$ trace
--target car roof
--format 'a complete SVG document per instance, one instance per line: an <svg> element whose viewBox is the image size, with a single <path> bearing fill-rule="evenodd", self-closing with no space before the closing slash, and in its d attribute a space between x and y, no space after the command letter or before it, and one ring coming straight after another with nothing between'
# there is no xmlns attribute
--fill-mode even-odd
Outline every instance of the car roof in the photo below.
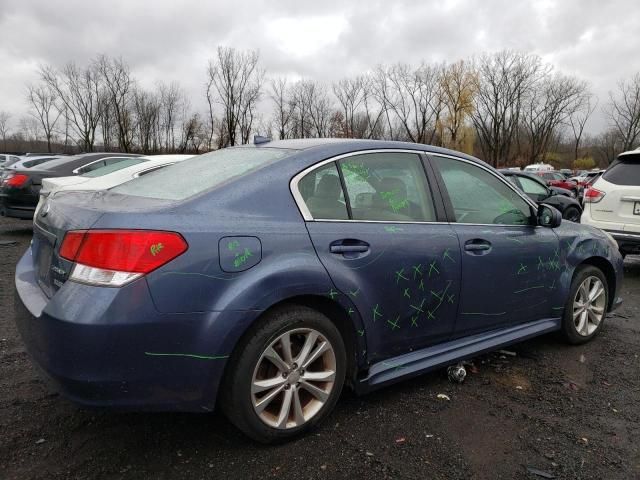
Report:
<svg viewBox="0 0 640 480"><path fill-rule="evenodd" d="M524 171L517 171L505 169L500 169L499 172L506 176L519 176L528 178L535 181L540 184L546 187L546 183L542 180L541 180L540 176L536 174L532 174Z"/></svg>
<svg viewBox="0 0 640 480"><path fill-rule="evenodd" d="M64 173L71 174L72 170L83 166L94 161L109 157L138 157L138 154L116 153L111 153L100 152L96 153L82 154L67 157L63 157L45 164L41 168L37 169L46 172L52 171L58 173Z"/></svg>

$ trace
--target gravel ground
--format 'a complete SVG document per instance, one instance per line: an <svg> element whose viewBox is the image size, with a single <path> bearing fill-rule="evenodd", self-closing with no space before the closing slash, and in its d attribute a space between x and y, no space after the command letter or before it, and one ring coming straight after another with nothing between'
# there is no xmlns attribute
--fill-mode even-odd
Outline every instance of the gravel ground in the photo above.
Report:
<svg viewBox="0 0 640 480"><path fill-rule="evenodd" d="M461 386L449 383L441 371L360 398L346 392L333 413L319 430L295 442L275 447L258 446L241 435L219 414L116 413L81 409L47 388L31 364L13 322L13 267L28 245L32 233L28 222L0 219L0 240L16 240L16 245L0 246L0 475L1 479L72 478L245 479L261 477L286 478L514 479L545 478L532 473L528 467L565 479L640 479L640 376L638 372L640 337L640 257L626 259L623 305L609 320L600 336L588 345L569 347L552 334L509 348L516 356L496 353L475 359L466 381ZM450 396L450 401L437 399L439 392Z"/></svg>

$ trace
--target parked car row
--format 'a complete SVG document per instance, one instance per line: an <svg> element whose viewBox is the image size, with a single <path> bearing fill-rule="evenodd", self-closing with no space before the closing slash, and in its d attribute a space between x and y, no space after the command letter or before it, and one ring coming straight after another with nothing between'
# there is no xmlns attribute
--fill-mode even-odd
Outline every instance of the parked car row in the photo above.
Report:
<svg viewBox="0 0 640 480"><path fill-rule="evenodd" d="M182 161L102 191L81 191L89 182L106 182L112 172L90 180L41 180L52 173L82 175L96 171L87 158L57 159L46 169L14 172L24 176L25 197L46 189L35 219L33 242L16 267L16 322L30 354L69 398L87 406L208 412L218 405L241 431L261 442L284 441L307 431L331 413L345 385L361 394L536 335L559 330L570 344L589 342L601 330L607 312L618 306L623 263L614 239L599 229L563 220L554 203L566 213L575 205L569 195L557 195L539 178L515 172L499 172L472 156L431 146L398 142L338 139L284 140L223 149ZM153 161L125 156L131 169ZM114 166L107 154L95 154L103 169Z"/></svg>

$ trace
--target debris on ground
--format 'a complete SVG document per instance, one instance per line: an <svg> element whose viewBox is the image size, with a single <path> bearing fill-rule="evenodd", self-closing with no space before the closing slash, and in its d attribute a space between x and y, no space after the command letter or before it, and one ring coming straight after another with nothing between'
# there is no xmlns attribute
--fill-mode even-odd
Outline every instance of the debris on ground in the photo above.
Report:
<svg viewBox="0 0 640 480"><path fill-rule="evenodd" d="M449 366L447 370L448 379L453 383L463 383L466 377L467 373L465 368L463 364L459 364L454 366Z"/></svg>
<svg viewBox="0 0 640 480"><path fill-rule="evenodd" d="M547 479L553 479L557 478L553 474L539 469L534 467L527 466L526 468L528 472L539 477Z"/></svg>
<svg viewBox="0 0 640 480"><path fill-rule="evenodd" d="M16 246L18 242L17 241L5 240L0 240L0 247L3 246Z"/></svg>
<svg viewBox="0 0 640 480"><path fill-rule="evenodd" d="M450 397L448 395L440 393L440 394L437 395L437 398L443 400L450 401Z"/></svg>
<svg viewBox="0 0 640 480"><path fill-rule="evenodd" d="M43 438L41 438L34 443L38 445L44 443L45 443L46 440Z"/></svg>
<svg viewBox="0 0 640 480"><path fill-rule="evenodd" d="M395 440L396 445L397 444L401 444L405 443L406 440L405 437L400 437Z"/></svg>
<svg viewBox="0 0 640 480"><path fill-rule="evenodd" d="M498 353L508 356L514 357L517 356L517 353L512 351L504 350L499 350Z"/></svg>

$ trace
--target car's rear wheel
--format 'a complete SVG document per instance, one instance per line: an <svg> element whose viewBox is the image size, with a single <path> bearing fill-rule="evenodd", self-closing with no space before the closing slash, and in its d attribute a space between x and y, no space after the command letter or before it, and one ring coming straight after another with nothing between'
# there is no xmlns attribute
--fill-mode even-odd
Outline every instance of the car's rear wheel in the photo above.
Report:
<svg viewBox="0 0 640 480"><path fill-rule="evenodd" d="M296 306L277 310L267 315L254 328L236 350L228 366L221 393L221 406L226 415L237 427L251 438L264 443L269 443L288 440L310 429L330 413L338 399L344 382L346 366L346 353L342 338L337 328L326 316L310 308Z"/></svg>
<svg viewBox="0 0 640 480"><path fill-rule="evenodd" d="M569 221L576 222L574 223L579 223L581 214L580 210L576 207L574 206L570 206L564 210L563 214L563 218Z"/></svg>
<svg viewBox="0 0 640 480"><path fill-rule="evenodd" d="M568 342L574 344L579 344L587 342L599 332L604 322L608 303L608 287L606 277L600 269L590 265L585 265L578 268L572 281L568 303L565 308L562 327L564 335Z"/></svg>

